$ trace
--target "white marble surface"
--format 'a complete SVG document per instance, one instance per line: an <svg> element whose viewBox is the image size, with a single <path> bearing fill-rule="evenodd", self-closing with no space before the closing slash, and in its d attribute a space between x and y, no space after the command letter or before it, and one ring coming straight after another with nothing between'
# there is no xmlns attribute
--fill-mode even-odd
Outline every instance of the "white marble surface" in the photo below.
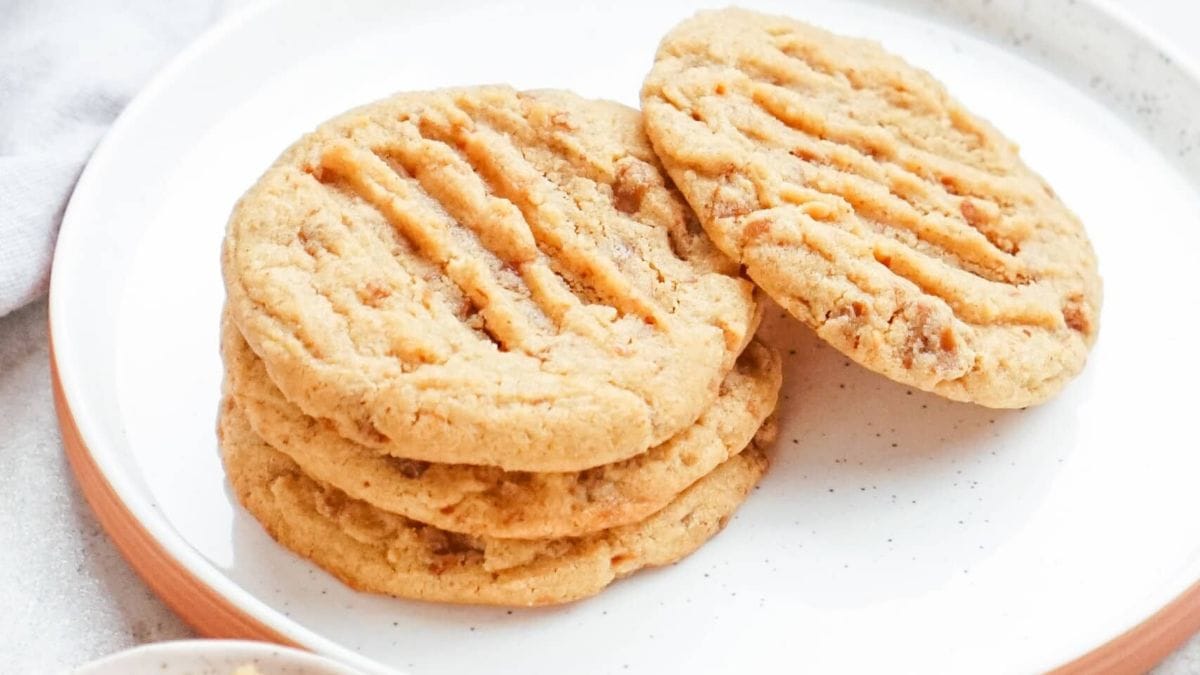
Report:
<svg viewBox="0 0 1200 675"><path fill-rule="evenodd" d="M189 637L192 633L148 591L117 553L79 495L65 460L55 422L49 382L45 303L39 302L0 320L0 519L0 657L4 672L53 673L114 651L143 642ZM1200 44L1194 40L1194 27L1200 24L1200 3L1180 0L1113 0L1115 4L1175 45L1200 64ZM1198 635L1155 671L1161 675L1200 673L1200 639Z"/></svg>

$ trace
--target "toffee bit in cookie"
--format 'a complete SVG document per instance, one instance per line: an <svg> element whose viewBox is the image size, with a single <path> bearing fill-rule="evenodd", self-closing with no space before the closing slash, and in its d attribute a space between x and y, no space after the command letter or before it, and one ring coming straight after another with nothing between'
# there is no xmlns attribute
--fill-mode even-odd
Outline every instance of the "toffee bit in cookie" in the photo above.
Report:
<svg viewBox="0 0 1200 675"><path fill-rule="evenodd" d="M428 469L431 463L427 462L393 457L387 457L387 461L394 467L399 474L408 479L415 479L420 478Z"/></svg>
<svg viewBox="0 0 1200 675"><path fill-rule="evenodd" d="M633 214L640 209L642 200L647 191L656 185L661 186L662 180L652 166L631 158L624 158L617 163L616 180L613 187L614 204L618 211L628 214Z"/></svg>

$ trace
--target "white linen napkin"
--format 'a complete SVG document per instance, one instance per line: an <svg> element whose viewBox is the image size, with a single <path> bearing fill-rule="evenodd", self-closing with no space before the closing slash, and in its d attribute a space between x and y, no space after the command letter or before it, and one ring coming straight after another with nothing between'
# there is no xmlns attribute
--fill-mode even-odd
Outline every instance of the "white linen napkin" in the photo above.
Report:
<svg viewBox="0 0 1200 675"><path fill-rule="evenodd" d="M227 0L193 0L166 2L159 0L0 0L0 317L45 294L53 248L61 215L76 179L92 149L127 102L166 59L176 53L233 4Z"/></svg>

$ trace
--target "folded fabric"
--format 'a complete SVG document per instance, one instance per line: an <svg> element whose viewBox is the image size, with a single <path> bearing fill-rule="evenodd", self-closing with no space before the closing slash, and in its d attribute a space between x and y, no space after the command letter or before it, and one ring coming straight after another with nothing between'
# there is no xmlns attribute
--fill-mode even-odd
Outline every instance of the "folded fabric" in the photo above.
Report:
<svg viewBox="0 0 1200 675"><path fill-rule="evenodd" d="M69 0L0 0L0 317L42 295L46 290L53 247L62 213L76 179L92 149L127 102L162 63L235 3L228 0L193 0L166 3L159 0L111 0L80 2Z"/></svg>

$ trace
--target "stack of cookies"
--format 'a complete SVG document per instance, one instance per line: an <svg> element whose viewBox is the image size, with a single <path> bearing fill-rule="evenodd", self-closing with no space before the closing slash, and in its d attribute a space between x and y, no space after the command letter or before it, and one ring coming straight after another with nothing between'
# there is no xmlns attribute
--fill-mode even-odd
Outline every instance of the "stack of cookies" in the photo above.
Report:
<svg viewBox="0 0 1200 675"><path fill-rule="evenodd" d="M500 86L395 96L331 120L290 148L239 203L231 219L223 259L228 295L222 347L227 373L219 430L226 466L240 500L278 540L360 589L431 600L527 605L562 602L593 594L619 576L686 555L719 530L767 466L753 440L775 407L781 375L777 353L753 339L759 313L753 286L712 244L663 173L632 108L558 92L521 93Z"/></svg>
<svg viewBox="0 0 1200 675"><path fill-rule="evenodd" d="M1019 407L1047 400L1081 369L1098 327L1100 280L1084 228L996 130L959 106L932 77L865 41L843 38L786 18L729 10L698 14L667 35L642 90L643 112L562 92L484 87L401 94L336 117L290 147L240 201L231 218L222 256L228 299L221 334L227 381L218 427L224 462L239 500L279 542L359 589L426 600L522 605L563 602L587 596L639 568L676 561L718 532L761 475L782 373L777 353L754 337L760 313L755 285L847 356L888 377L951 398L996 407Z"/></svg>

